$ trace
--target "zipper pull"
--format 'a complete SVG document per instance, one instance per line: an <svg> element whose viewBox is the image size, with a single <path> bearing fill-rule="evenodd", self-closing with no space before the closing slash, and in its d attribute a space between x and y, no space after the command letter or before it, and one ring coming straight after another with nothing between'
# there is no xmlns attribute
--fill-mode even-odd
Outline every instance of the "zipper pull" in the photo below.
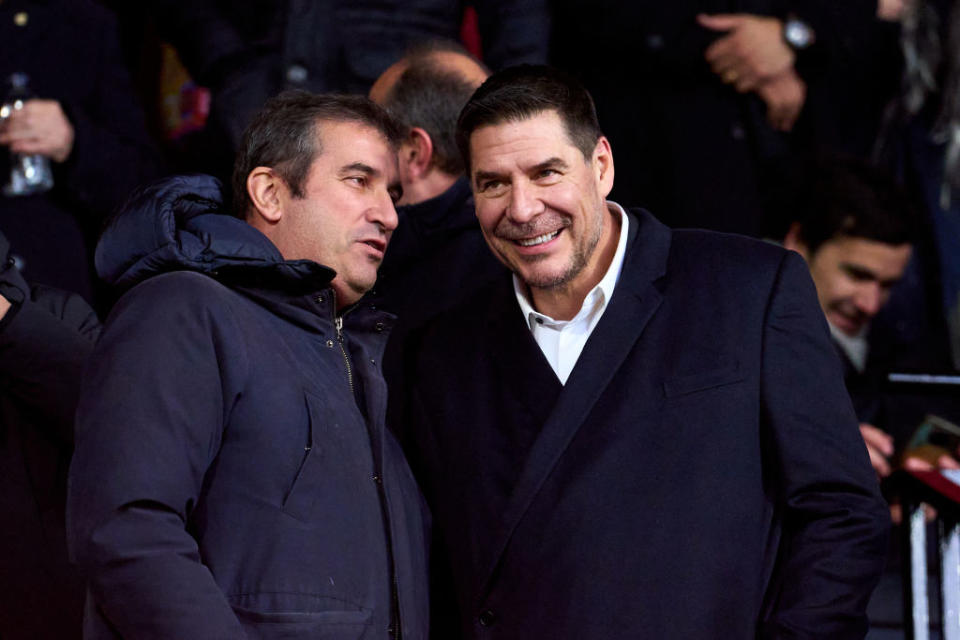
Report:
<svg viewBox="0 0 960 640"><path fill-rule="evenodd" d="M338 341L342 343L343 341L342 329L343 325L343 316L335 316L335 327Z"/></svg>

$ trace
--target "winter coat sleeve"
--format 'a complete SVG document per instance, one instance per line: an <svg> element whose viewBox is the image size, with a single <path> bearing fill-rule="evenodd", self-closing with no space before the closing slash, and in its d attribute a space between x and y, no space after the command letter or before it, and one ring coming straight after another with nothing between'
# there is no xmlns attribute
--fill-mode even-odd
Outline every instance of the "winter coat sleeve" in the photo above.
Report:
<svg viewBox="0 0 960 640"><path fill-rule="evenodd" d="M217 455L226 418L237 395L235 381L246 369L246 354L235 334L238 330L211 279L184 272L155 277L127 294L118 304L90 361L78 409L75 453L68 482L68 539L72 556L87 576L94 604L123 638L241 638L245 636L226 598L200 556L197 541L188 533L189 523L207 473Z"/></svg>
<svg viewBox="0 0 960 640"><path fill-rule="evenodd" d="M99 322L94 312L80 296L44 287L29 288L16 268L6 259L8 247L6 240L0 235L0 256L3 260L0 270L0 292L12 305L0 322L0 385L13 399L39 418L32 424L47 426L62 443L72 442L74 412L76 407L83 364L91 351L99 329Z"/></svg>
<svg viewBox="0 0 960 640"><path fill-rule="evenodd" d="M768 599L768 614L760 638L862 638L867 628L865 607L882 569L890 523L886 505L882 498L845 391L836 358L808 271L801 258L789 253L781 264L775 288L768 303L763 339L762 420L766 426L771 469L778 473L782 507L783 536Z"/></svg>

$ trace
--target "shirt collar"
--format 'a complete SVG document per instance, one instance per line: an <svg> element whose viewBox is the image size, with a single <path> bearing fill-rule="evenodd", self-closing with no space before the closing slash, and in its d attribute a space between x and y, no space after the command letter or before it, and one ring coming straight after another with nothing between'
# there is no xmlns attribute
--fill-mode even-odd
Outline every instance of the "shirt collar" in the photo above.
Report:
<svg viewBox="0 0 960 640"><path fill-rule="evenodd" d="M616 250L610 265L602 279L586 296L580 310L571 321L558 321L544 314L539 313L533 308L527 292L527 287L515 273L513 279L514 290L522 313L528 324L529 329L533 329L538 320L542 323L557 327L579 321L585 314L589 314L595 307L605 307L611 298L622 268L627 244L629 219L625 211L618 203L609 200L605 202L609 210L620 214L620 233Z"/></svg>
<svg viewBox="0 0 960 640"><path fill-rule="evenodd" d="M846 334L828 322L828 326L831 334L835 342L842 350L857 372L861 373L865 372L867 359L869 353L869 344L867 338L867 327L865 327L859 332L853 336Z"/></svg>

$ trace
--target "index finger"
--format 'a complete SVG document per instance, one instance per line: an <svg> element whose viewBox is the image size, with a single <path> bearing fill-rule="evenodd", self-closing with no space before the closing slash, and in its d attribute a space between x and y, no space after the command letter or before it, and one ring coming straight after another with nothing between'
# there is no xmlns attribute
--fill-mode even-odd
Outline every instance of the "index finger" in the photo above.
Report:
<svg viewBox="0 0 960 640"><path fill-rule="evenodd" d="M960 463L955 459L951 456L947 455L942 455L937 461L938 469L945 470L955 470L960 469Z"/></svg>
<svg viewBox="0 0 960 640"><path fill-rule="evenodd" d="M741 23L743 19L742 14L715 14L711 15L705 14L698 14L696 17L697 22L702 26L711 30L724 31L733 29Z"/></svg>
<svg viewBox="0 0 960 640"><path fill-rule="evenodd" d="M862 436L866 442L877 448L886 455L892 455L893 451L893 439L890 435L878 428L867 423L860 423L860 431Z"/></svg>

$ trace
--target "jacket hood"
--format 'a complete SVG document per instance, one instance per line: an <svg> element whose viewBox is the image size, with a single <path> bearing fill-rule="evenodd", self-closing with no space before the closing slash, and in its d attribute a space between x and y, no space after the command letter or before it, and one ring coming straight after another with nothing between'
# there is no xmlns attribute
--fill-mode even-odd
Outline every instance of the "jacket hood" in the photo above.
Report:
<svg viewBox="0 0 960 640"><path fill-rule="evenodd" d="M204 273L220 280L242 278L245 283L256 283L293 290L311 290L325 287L334 276L333 270L308 260L285 261L279 251L267 237L244 221L224 213L222 186L215 178L203 175L167 177L137 191L104 231L96 249L95 263L98 276L123 291L152 276L171 271L186 270Z"/></svg>

